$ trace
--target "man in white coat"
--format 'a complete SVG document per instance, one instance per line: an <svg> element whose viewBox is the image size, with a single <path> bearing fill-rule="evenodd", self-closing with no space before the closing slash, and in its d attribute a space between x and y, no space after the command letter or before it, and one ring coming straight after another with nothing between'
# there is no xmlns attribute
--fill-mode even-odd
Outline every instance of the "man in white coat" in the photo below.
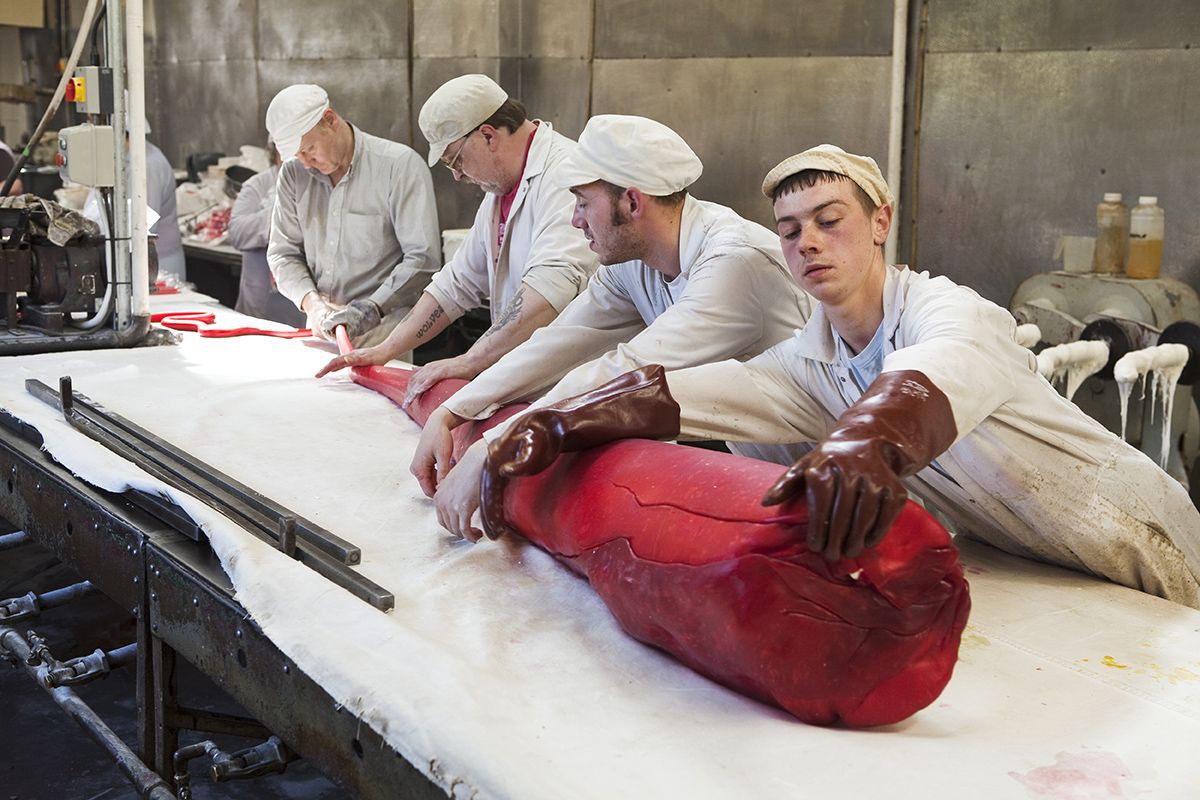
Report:
<svg viewBox="0 0 1200 800"><path fill-rule="evenodd" d="M788 262L800 283L820 302L805 330L747 363L728 361L667 374L633 373L574 403L574 410L539 410L508 430L492 448L488 496L495 497L503 477L537 470L527 454L537 451L540 464L559 447L561 436L546 432L546 415L556 415L556 431L579 429L595 408L621 406L626 420L677 414L683 435L772 442L807 441L815 444L764 496L766 506L806 499L810 513L807 546L831 559L853 557L881 540L905 502L906 487L943 514L957 533L974 536L1012 553L1083 571L1200 609L1200 516L1183 487L1148 459L1062 397L1037 372L1033 355L1015 342L1015 322L1007 311L946 279L886 265L880 248L891 225L891 197L874 161L824 144L785 160L766 176L762 192L773 201L778 230ZM596 435L594 422L583 446L640 432L634 423ZM493 532L503 529L502 515L490 498L483 519Z"/></svg>
<svg viewBox="0 0 1200 800"><path fill-rule="evenodd" d="M345 367L387 363L428 341L461 315L489 300L493 325L464 355L421 366L409 382L406 404L443 378L473 378L558 315L584 288L598 264L581 233L571 226L573 196L553 177L575 147L575 142L555 131L549 122L527 118L525 108L487 76L466 74L442 85L422 107L418 123L430 144L429 165L441 162L457 179L472 182L487 192L463 245L435 276L407 318L381 344L335 358L317 373L317 377Z"/></svg>
<svg viewBox="0 0 1200 800"><path fill-rule="evenodd" d="M439 514L470 513L474 506L460 498L461 481L437 488L449 470L451 430L466 420L487 417L501 405L549 393L550 398L574 395L639 366L656 363L678 368L731 358L747 360L793 334L808 319L809 299L790 276L775 234L724 206L695 199L686 190L702 173L701 161L676 131L644 117L604 115L591 118L580 138L579 148L559 177L576 196L575 225L581 229L604 264L585 291L557 319L449 399L428 419L411 468L427 495L435 495ZM482 446L466 454L477 465L482 459Z"/></svg>
<svg viewBox="0 0 1200 800"><path fill-rule="evenodd" d="M417 154L406 145L371 135L351 124L332 108L327 93L317 85L295 84L280 91L267 107L266 124L282 161L277 187L267 259L279 291L303 311L314 334L331 340L335 328L341 324L359 347L382 341L417 300L440 262L440 239L430 171Z"/></svg>

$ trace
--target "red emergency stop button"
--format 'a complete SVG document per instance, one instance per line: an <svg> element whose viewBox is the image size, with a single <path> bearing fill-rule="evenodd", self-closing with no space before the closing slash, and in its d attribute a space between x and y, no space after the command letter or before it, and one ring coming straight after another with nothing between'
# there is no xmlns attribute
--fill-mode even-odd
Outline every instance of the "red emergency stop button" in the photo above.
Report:
<svg viewBox="0 0 1200 800"><path fill-rule="evenodd" d="M59 152L55 156L55 164L60 167L65 166L66 163L66 159L63 153Z"/></svg>
<svg viewBox="0 0 1200 800"><path fill-rule="evenodd" d="M75 78L70 79L65 86L65 100L68 102L74 102L75 100L76 89Z"/></svg>

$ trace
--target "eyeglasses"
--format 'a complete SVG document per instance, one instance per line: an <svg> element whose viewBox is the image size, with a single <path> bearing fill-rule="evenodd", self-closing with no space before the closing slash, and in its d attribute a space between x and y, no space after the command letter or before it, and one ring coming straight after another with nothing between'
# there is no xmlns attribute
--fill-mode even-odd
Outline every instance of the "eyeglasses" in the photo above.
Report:
<svg viewBox="0 0 1200 800"><path fill-rule="evenodd" d="M477 126L464 137L453 159L441 162L446 168L453 172L458 171L458 165L461 159L466 144L469 139L479 129Z"/></svg>

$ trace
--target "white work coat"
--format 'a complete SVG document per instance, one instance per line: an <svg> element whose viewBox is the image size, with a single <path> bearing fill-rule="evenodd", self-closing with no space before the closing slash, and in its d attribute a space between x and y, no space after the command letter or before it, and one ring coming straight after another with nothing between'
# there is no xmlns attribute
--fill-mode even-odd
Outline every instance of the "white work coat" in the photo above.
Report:
<svg viewBox="0 0 1200 800"><path fill-rule="evenodd" d="M601 267L583 292L557 318L472 381L444 404L453 414L474 419L490 416L500 405L536 397L552 387L546 401L581 393L625 372L652 363L678 368L730 358L746 360L791 335L808 317L810 298L798 287L785 264L776 234L735 214L730 208L686 197L680 225L680 274L672 280L638 260Z"/></svg>
<svg viewBox="0 0 1200 800"><path fill-rule="evenodd" d="M1035 356L1015 342L1015 322L1007 311L944 278L888 266L884 292L884 371L918 370L949 398L957 430L956 442L929 467L905 481L911 492L934 507L957 533L972 535L1009 552L1100 575L1110 580L1200 609L1200 516L1183 487L1148 459L1061 396L1037 373ZM818 304L806 329L747 363L724 362L669 374L670 391L683 409L682 436L766 442L820 441L832 430L836 418L863 394L848 363L849 355Z"/></svg>
<svg viewBox="0 0 1200 800"><path fill-rule="evenodd" d="M501 197L488 192L478 210L471 229L452 259L433 278L425 291L435 298L451 321L489 300L492 319L496 321L523 283L541 294L559 313L579 294L599 265L582 232L571 225L575 197L553 179L555 171L577 145L574 141L555 132L549 122L539 121L505 226L504 242L497 248Z"/></svg>

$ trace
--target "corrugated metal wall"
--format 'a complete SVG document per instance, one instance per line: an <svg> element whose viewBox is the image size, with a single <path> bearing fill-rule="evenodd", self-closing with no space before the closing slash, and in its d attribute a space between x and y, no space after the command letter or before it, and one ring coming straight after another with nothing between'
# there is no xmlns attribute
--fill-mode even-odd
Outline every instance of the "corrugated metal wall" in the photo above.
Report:
<svg viewBox="0 0 1200 800"><path fill-rule="evenodd" d="M426 149L414 123L420 105L442 81L469 71L488 73L567 135L577 136L590 113L640 113L676 127L702 157L706 170L694 192L768 223L771 211L757 191L763 173L785 155L826 140L875 157L885 171L892 5L878 0L721 2L706 0L402 0L390 3L317 0L156 0L151 84L155 138L176 164L189 152L261 142L265 107L276 90L291 82L312 81L327 87L338 109L363 129ZM915 170L916 231L906 231L902 260L915 248L918 266L950 275L1002 304L1026 275L1052 268L1053 242L1060 233L1090 233L1095 203L1103 191L1158 194L1168 214L1166 273L1200 285L1200 216L1189 211L1192 177L1200 161L1200 113L1200 2L1161 0L1151 9L1114 0L914 0L913 19L928 18L920 94L919 135L905 159ZM480 195L438 169L435 178L443 227L468 225Z"/></svg>

